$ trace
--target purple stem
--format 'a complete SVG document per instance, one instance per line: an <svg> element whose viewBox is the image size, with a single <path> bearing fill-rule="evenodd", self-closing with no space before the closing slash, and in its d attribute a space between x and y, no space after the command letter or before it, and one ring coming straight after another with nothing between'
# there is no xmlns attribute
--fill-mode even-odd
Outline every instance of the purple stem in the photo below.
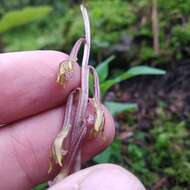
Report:
<svg viewBox="0 0 190 190"><path fill-rule="evenodd" d="M84 126L84 128L83 126L80 132L80 136L79 134L78 139L75 140L70 148L70 150L71 150L67 156L67 162L66 160L64 167L65 165L64 171L65 169L66 174L70 174L71 173L73 169L75 164L74 163L76 159L77 155L78 157L77 153L78 154L80 150L80 146L85 136L87 131L87 127ZM79 164L78 162L77 164Z"/></svg>
<svg viewBox="0 0 190 190"><path fill-rule="evenodd" d="M77 58L78 53L82 44L85 43L85 38L81 38L77 40L73 47L69 56L69 58L72 62L73 59L75 61Z"/></svg>
<svg viewBox="0 0 190 190"><path fill-rule="evenodd" d="M97 73L94 67L90 65L88 67L90 72L92 73L94 80L94 98L97 104L100 105L101 103L100 102L101 98L100 93L99 78Z"/></svg>
<svg viewBox="0 0 190 190"><path fill-rule="evenodd" d="M78 106L77 108L76 117L75 123L76 125L81 124L84 119L86 113L88 101L89 92L88 85L89 72L88 71L88 64L90 52L91 37L90 36L90 24L89 19L86 8L82 5L80 6L84 22L85 32L85 39L86 43L85 43L83 56L82 65L82 70L81 87L81 93Z"/></svg>
<svg viewBox="0 0 190 190"><path fill-rule="evenodd" d="M64 118L64 124L63 125L65 126L69 124L71 124L71 120L73 107L73 99L76 92L76 90L72 91L68 98L66 106L65 117L64 115L65 120Z"/></svg>

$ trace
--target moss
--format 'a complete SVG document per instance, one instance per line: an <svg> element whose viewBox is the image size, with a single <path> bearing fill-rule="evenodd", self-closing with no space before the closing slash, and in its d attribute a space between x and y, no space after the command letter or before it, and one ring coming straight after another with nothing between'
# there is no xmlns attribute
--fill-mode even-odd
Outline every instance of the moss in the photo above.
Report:
<svg viewBox="0 0 190 190"><path fill-rule="evenodd" d="M157 113L157 118L153 122L153 128L147 132L143 132L138 130L138 129L134 131L134 136L130 143L127 147L127 158L126 167L134 172L143 182L147 187L150 187L160 179L166 177L167 179L172 181L170 184L166 183L161 189L177 189L181 190L184 189L190 185L189 178L190 180L190 152L189 148L190 142L190 134L187 121L181 121L173 115L166 113L162 108L158 108ZM138 137L141 136L141 138Z"/></svg>

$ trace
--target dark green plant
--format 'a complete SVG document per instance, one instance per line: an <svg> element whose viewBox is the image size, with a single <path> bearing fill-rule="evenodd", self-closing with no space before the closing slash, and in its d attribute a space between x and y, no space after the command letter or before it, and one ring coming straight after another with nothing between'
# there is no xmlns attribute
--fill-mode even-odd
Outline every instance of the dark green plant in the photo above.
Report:
<svg viewBox="0 0 190 190"><path fill-rule="evenodd" d="M129 69L125 72L123 72L119 74L115 77L110 78L109 75L109 66L111 62L115 57L113 56L111 56L97 66L96 69L100 79L100 87L102 95L105 95L110 88L114 85L126 80L128 80L134 77L144 75L164 75L166 72L163 70L147 66L136 66ZM106 101L105 104L111 112L114 116L115 115L121 112L128 111L132 111L137 110L137 106L138 107L135 103L124 103L112 102Z"/></svg>
<svg viewBox="0 0 190 190"><path fill-rule="evenodd" d="M161 108L157 108L157 118L153 123L153 127L148 133L137 130L134 131L134 138L132 139L127 147L126 163L128 168L134 172L143 182L147 187L152 186L155 182L164 177L173 179L174 184L167 184L163 185L162 189L173 189L178 188L179 190L188 189L190 176L190 152L188 148L190 143L189 139L190 135L188 129L188 123L185 121L181 121L174 116L169 114ZM147 138L154 140L152 143L147 142ZM140 142L137 144L134 142Z"/></svg>
<svg viewBox="0 0 190 190"><path fill-rule="evenodd" d="M188 54L189 56L188 45L189 37L188 32L190 5L189 1L174 0L163 1L165 0L157 0L158 4L159 35L160 55L156 55L153 48L153 38L151 14L152 1L148 0L131 0L127 2L123 0L105 1L96 0L88 2L91 17L94 21L92 28L93 37L92 41L94 50L95 58L99 57L106 52L110 52L110 54L116 51L122 51L126 60L131 64L135 63L136 64L146 63L154 60L154 63L167 63L175 58L179 59ZM43 19L43 25L36 22L25 27L15 29L2 35L6 50L11 51L16 50L54 48L61 49L59 48L67 49L72 47L67 44L73 44L76 39L80 36L80 31L82 28L82 23L79 18L79 12L75 6L74 6L68 10L69 3L65 1L59 0L55 2L47 2L47 5L53 6L54 10L49 18ZM17 9L24 6L43 5L45 4L40 1L35 1L34 3L24 2L22 6L16 1L12 2L12 9ZM10 7L2 5L0 8L0 12L4 17L7 13L5 7ZM20 21L15 21L14 24L18 26ZM184 56L184 48L186 53ZM11 4L6 2L5 4Z"/></svg>
<svg viewBox="0 0 190 190"><path fill-rule="evenodd" d="M21 10L13 11L11 11L5 14L0 21L0 33L7 32L7 31L19 26L21 26L32 22L37 21L43 18L49 14L52 9L50 6L43 6L39 7L27 7Z"/></svg>

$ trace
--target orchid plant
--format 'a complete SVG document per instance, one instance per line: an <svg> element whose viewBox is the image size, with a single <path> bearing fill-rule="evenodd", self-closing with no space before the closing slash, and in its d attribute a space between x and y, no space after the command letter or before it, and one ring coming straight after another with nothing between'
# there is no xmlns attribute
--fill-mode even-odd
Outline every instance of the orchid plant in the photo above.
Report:
<svg viewBox="0 0 190 190"><path fill-rule="evenodd" d="M82 62L81 84L80 87L72 91L67 100L65 113L63 125L62 129L56 137L52 149L52 160L62 168L60 172L50 184L54 184L63 178L72 173L79 170L81 165L81 147L84 141L88 134L91 134L94 138L99 133L103 131L104 123L104 113L102 109L100 94L99 80L98 75L94 67L88 65L89 59L91 42L90 27L89 19L87 11L84 5L81 5L81 10L83 18L85 31L85 37L78 40L73 47L69 56L67 60L61 63L60 64L57 81L60 85L64 85L65 81L69 80L69 76L70 76L73 70L73 66L77 61L77 55L79 51L82 44L84 44L84 50ZM89 78L91 72L93 78L94 94L91 100L89 97ZM89 103L93 105L96 115L94 118L92 115L87 114L87 108ZM88 132L87 125L90 119L91 123L93 121L94 127ZM49 172L52 170L52 164L51 162Z"/></svg>

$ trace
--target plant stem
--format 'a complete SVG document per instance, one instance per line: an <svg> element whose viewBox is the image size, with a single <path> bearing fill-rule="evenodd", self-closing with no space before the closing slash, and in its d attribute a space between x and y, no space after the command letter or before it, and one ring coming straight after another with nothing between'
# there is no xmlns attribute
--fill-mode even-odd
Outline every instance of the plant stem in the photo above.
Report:
<svg viewBox="0 0 190 190"><path fill-rule="evenodd" d="M84 22L85 32L85 43L83 56L82 65L82 70L81 87L81 93L79 103L77 110L76 120L76 124L81 123L85 115L87 107L88 101L89 92L88 85L89 72L88 71L88 66L90 51L91 38L90 35L90 24L88 14L86 9L82 4L81 6L81 10Z"/></svg>
<svg viewBox="0 0 190 190"><path fill-rule="evenodd" d="M154 50L156 55L159 55L160 51L159 42L159 28L158 13L157 0L153 0L152 5L152 24L153 38L153 42Z"/></svg>
<svg viewBox="0 0 190 190"><path fill-rule="evenodd" d="M61 132L55 140L55 142L59 141L54 147L55 153L54 157L61 167L62 165L62 157L60 154L61 150L67 152L64 158L64 164L62 169L58 176L55 179L53 183L55 183L61 179L59 178L66 176L79 169L81 164L81 147L83 143L87 133L87 117L86 119L87 112L87 108L89 100L89 73L92 72L94 80L94 92L93 103L95 108L96 114L95 128L96 134L101 130L104 123L104 115L101 106L100 98L100 94L99 79L95 69L91 66L88 66L89 59L90 53L91 40L90 33L90 24L89 19L86 8L81 4L81 10L83 18L85 31L85 38L80 38L75 44L71 51L70 55L68 59L67 65L62 64L63 71L60 75L63 79L67 73L72 66L72 63L77 60L77 55L82 43L85 43L84 47L84 51L83 55L82 64L81 85L79 89L79 93L76 111L73 120L71 117L73 116L71 112L75 110L73 101L74 97L74 93L76 90L70 94L67 103L66 108L66 112L64 122L64 127ZM63 145L63 141L65 138L65 132L64 132L68 125L71 127L67 136L66 151L64 150Z"/></svg>

